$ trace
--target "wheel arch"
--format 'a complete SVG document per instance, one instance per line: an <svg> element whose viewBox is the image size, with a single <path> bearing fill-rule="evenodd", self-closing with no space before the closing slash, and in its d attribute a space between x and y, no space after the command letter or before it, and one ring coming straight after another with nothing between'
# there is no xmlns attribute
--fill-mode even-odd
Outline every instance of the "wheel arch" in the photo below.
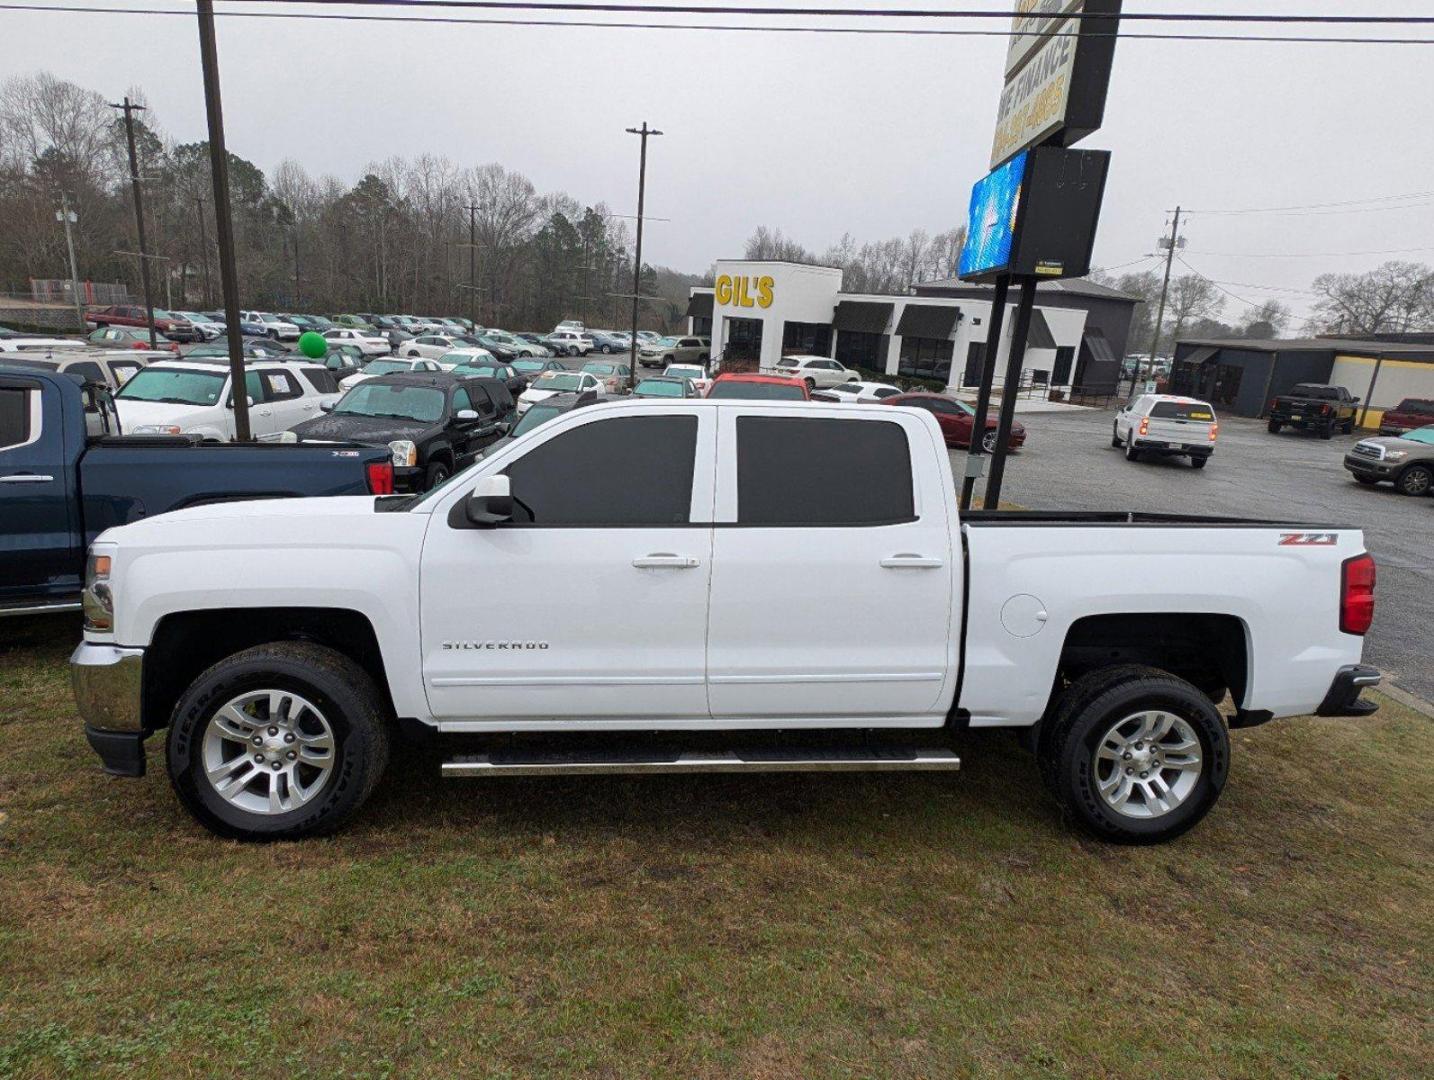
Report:
<svg viewBox="0 0 1434 1080"><path fill-rule="evenodd" d="M1063 643L1050 701L1053 705L1066 686L1092 671L1116 665L1137 664L1163 670L1191 683L1214 698L1216 689L1225 687L1238 707L1246 702L1254 663L1249 628L1241 617L1225 613L1145 612L1085 616L1070 625Z"/></svg>
<svg viewBox="0 0 1434 1080"><path fill-rule="evenodd" d="M381 649L372 623L363 612L338 608L297 607L199 610L172 613L159 620L145 653L141 698L142 724L147 732L168 726L175 703L197 676L223 658L253 646L278 641L300 641L325 646L355 661L372 677L389 716L395 713Z"/></svg>

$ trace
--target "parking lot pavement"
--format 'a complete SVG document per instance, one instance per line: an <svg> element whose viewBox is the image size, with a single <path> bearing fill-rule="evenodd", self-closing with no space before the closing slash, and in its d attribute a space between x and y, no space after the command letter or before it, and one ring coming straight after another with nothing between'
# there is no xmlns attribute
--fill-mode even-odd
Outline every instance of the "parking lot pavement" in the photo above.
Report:
<svg viewBox="0 0 1434 1080"><path fill-rule="evenodd" d="M1364 529L1367 545L1378 561L1377 616L1366 643L1365 660L1380 667L1395 683L1429 701L1434 699L1434 498L1403 498L1386 485L1368 488L1356 484L1342 466L1343 454L1359 438L1339 436L1327 441L1293 431L1271 436L1262 421L1222 417L1216 452L1204 471L1193 470L1184 458L1126 461L1122 451L1110 447L1112 411L1093 410L1082 414L1045 414L1022 418L1028 432L1026 447L1008 461L1002 499L1034 509L1092 510L1105 509L1272 518L1298 523L1356 526ZM964 467L964 451L952 453L958 477Z"/></svg>

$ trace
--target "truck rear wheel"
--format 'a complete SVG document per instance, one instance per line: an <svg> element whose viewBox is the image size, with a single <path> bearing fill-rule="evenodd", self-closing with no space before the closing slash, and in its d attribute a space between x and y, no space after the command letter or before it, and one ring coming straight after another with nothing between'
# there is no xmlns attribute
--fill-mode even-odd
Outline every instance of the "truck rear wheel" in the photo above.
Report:
<svg viewBox="0 0 1434 1080"><path fill-rule="evenodd" d="M366 671L337 651L307 643L283 641L257 646L229 656L202 673L176 703L167 740L167 766L170 780L183 805L209 830L224 837L245 840L288 840L335 831L365 802L385 769L389 754L389 733L378 693Z"/></svg>
<svg viewBox="0 0 1434 1080"><path fill-rule="evenodd" d="M1042 775L1068 819L1099 838L1121 843L1146 844L1173 839L1196 825L1217 801L1228 775L1229 743L1225 724L1208 696L1186 681L1152 668L1120 667L1092 673L1070 686L1041 737L1040 752Z"/></svg>
<svg viewBox="0 0 1434 1080"><path fill-rule="evenodd" d="M1278 434L1282 429L1283 425L1279 420L1272 419L1268 422L1267 429L1271 434Z"/></svg>

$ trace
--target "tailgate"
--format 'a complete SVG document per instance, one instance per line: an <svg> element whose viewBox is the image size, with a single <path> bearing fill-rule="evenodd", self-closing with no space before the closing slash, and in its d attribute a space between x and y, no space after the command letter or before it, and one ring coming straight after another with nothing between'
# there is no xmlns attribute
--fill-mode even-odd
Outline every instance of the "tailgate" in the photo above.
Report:
<svg viewBox="0 0 1434 1080"><path fill-rule="evenodd" d="M1164 442L1180 445L1208 445L1211 441L1209 437L1212 423L1205 421L1151 417L1148 423L1148 434L1141 438L1141 442Z"/></svg>

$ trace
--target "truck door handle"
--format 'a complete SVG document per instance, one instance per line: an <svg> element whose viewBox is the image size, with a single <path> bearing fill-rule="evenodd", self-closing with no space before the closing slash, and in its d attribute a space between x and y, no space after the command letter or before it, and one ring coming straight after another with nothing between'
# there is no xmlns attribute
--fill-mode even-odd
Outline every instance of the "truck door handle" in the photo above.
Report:
<svg viewBox="0 0 1434 1080"><path fill-rule="evenodd" d="M52 475L28 474L12 474L0 478L0 483L39 483L52 482L54 478Z"/></svg>
<svg viewBox="0 0 1434 1080"><path fill-rule="evenodd" d="M944 567L944 560L912 554L898 554L880 560L880 567L894 569L932 569Z"/></svg>
<svg viewBox="0 0 1434 1080"><path fill-rule="evenodd" d="M642 569L653 568L688 569L699 567L700 559L668 553L653 553L643 557L635 558L632 563L633 567Z"/></svg>

